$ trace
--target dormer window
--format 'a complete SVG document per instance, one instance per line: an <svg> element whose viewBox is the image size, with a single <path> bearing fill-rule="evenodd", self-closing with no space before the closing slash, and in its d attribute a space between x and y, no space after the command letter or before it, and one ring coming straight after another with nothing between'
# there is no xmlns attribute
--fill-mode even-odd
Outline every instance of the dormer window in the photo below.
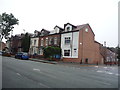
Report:
<svg viewBox="0 0 120 90"><path fill-rule="evenodd" d="M67 32L68 31L72 31L72 26L68 24L68 25L65 26L65 31Z"/></svg>
<svg viewBox="0 0 120 90"><path fill-rule="evenodd" d="M67 31L70 31L70 27L67 27Z"/></svg>

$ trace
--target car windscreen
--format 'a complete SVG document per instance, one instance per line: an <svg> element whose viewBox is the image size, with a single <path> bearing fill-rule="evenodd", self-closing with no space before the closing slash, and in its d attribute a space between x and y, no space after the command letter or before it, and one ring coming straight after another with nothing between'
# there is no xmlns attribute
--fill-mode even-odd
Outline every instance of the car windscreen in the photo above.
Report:
<svg viewBox="0 0 120 90"><path fill-rule="evenodd" d="M23 55L29 55L27 53L23 53Z"/></svg>

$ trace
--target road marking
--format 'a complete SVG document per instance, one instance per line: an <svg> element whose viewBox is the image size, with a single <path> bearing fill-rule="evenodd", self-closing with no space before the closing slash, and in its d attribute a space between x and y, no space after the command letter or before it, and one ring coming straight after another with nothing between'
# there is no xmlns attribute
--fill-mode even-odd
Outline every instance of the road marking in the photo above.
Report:
<svg viewBox="0 0 120 90"><path fill-rule="evenodd" d="M108 74L112 74L114 73L108 72L106 73Z"/></svg>
<svg viewBox="0 0 120 90"><path fill-rule="evenodd" d="M22 75L18 73L17 73L16 74L20 76Z"/></svg>
<svg viewBox="0 0 120 90"><path fill-rule="evenodd" d="M50 87L44 84L40 83L39 82L40 85L46 87L46 88L50 88Z"/></svg>
<svg viewBox="0 0 120 90"><path fill-rule="evenodd" d="M103 67L106 68L108 67Z"/></svg>
<svg viewBox="0 0 120 90"><path fill-rule="evenodd" d="M33 68L34 71L40 71L40 69Z"/></svg>
<svg viewBox="0 0 120 90"><path fill-rule="evenodd" d="M104 72L102 71L96 71L99 72Z"/></svg>

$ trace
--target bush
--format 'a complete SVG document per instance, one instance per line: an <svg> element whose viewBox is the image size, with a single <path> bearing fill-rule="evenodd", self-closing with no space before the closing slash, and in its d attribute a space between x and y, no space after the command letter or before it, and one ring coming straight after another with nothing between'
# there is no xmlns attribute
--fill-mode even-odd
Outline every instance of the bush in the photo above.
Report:
<svg viewBox="0 0 120 90"><path fill-rule="evenodd" d="M44 49L44 57L47 58L51 59L55 58L56 55L61 55L61 48L57 47L54 47L50 46L45 48Z"/></svg>

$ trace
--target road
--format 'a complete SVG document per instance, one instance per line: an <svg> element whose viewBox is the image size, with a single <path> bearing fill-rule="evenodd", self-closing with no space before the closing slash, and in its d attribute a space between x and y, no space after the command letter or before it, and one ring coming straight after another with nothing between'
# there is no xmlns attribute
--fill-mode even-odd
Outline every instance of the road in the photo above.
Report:
<svg viewBox="0 0 120 90"><path fill-rule="evenodd" d="M117 66L111 67L96 67L98 66L92 67L73 67L61 65L55 64L51 64L39 62L30 61L26 60L21 60L13 58L7 57L3 57L2 60L2 87L5 88L118 88L118 70Z"/></svg>

